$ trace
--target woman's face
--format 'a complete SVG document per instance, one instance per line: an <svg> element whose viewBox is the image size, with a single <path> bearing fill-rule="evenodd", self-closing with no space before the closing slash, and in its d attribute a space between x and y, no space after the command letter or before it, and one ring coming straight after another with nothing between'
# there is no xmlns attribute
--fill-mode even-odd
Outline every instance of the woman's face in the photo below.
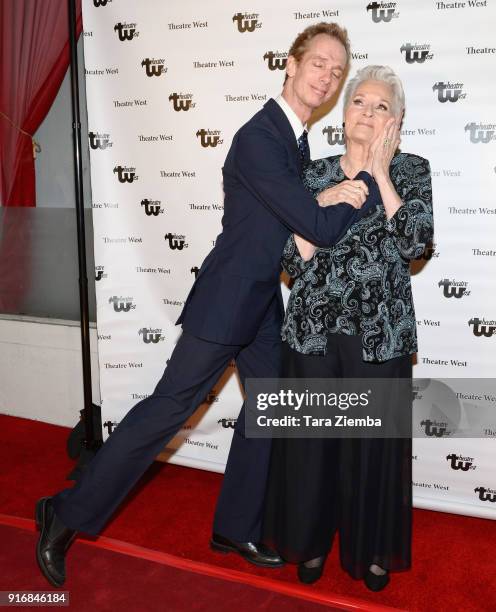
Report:
<svg viewBox="0 0 496 612"><path fill-rule="evenodd" d="M358 143L370 145L381 133L387 120L394 116L392 109L392 90L389 84L380 81L368 80L363 82L358 86L350 100L345 113L345 135L347 140Z"/></svg>

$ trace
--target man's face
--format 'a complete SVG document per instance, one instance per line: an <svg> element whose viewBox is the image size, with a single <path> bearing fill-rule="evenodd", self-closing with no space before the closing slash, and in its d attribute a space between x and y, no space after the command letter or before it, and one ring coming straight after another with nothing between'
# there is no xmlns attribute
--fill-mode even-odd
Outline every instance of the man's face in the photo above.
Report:
<svg viewBox="0 0 496 612"><path fill-rule="evenodd" d="M346 65L346 51L343 45L336 39L326 34L319 34L312 39L301 59L298 63L293 56L289 56L286 70L289 78L284 89L285 98L302 121L306 122L313 111L331 98L338 88L342 79Z"/></svg>

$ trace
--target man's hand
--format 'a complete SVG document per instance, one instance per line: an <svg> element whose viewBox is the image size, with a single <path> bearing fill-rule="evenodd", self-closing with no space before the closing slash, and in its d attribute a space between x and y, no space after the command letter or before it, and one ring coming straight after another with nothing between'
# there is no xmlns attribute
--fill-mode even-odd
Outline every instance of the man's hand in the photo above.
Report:
<svg viewBox="0 0 496 612"><path fill-rule="evenodd" d="M316 198L321 208L340 203L347 203L358 209L362 207L368 195L368 188L365 182L361 180L346 180L321 192Z"/></svg>

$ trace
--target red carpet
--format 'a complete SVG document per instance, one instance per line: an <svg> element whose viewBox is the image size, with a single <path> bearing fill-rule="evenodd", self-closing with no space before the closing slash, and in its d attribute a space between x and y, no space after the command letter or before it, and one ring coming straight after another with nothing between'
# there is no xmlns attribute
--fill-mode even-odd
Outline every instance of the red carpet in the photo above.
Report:
<svg viewBox="0 0 496 612"><path fill-rule="evenodd" d="M494 555L496 536L496 522L487 520L418 510L414 511L413 571L393 575L390 587L378 594L370 593L361 582L352 580L339 568L336 546L328 560L324 577L313 587L303 587L297 582L294 567L288 566L279 570L267 570L256 568L234 555L218 555L209 550L208 543L214 506L221 479L217 474L170 465L154 464L102 535L181 558L241 572L250 577L259 576L330 598L343 596L364 602L362 607L347 608L367 610L366 602L414 611L463 610L467 612L495 609L496 561ZM70 485L64 478L74 465L64 453L68 429L28 420L0 416L0 513L31 519L36 499ZM25 576L17 588L39 588L41 578L33 567L33 575ZM68 559L68 568L79 566L72 549ZM90 555L94 550L85 547ZM7 588L0 583L0 590Z"/></svg>
<svg viewBox="0 0 496 612"><path fill-rule="evenodd" d="M63 589L68 595L71 610L93 610L114 612L121 609L156 612L161 609L170 612L182 612L186 610L228 610L236 607L237 612L247 612L252 610L318 612L335 608L324 608L319 604L283 595L237 582L190 572L155 562L91 547L77 541L71 549L71 563L82 569L76 577L69 577ZM3 568L8 568L2 579L2 590L28 591L33 590L52 590L38 571L33 554L37 536L34 532L0 525L0 537L4 545L0 554L0 562Z"/></svg>

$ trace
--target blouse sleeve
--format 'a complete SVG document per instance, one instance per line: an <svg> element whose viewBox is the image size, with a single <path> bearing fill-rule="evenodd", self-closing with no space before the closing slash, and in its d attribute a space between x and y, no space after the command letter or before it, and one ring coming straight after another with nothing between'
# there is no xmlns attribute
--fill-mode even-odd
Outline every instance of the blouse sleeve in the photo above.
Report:
<svg viewBox="0 0 496 612"><path fill-rule="evenodd" d="M392 170L392 180L403 203L393 216L385 224L387 230L392 236L401 255L406 259L413 259L421 255L427 245L433 238L433 221L431 175L429 161L416 155L400 155Z"/></svg>
<svg viewBox="0 0 496 612"><path fill-rule="evenodd" d="M291 234L287 241L282 254L281 263L283 270L292 278L296 278L305 272L312 261L312 257L307 261L302 258L300 254L294 238L294 234Z"/></svg>

